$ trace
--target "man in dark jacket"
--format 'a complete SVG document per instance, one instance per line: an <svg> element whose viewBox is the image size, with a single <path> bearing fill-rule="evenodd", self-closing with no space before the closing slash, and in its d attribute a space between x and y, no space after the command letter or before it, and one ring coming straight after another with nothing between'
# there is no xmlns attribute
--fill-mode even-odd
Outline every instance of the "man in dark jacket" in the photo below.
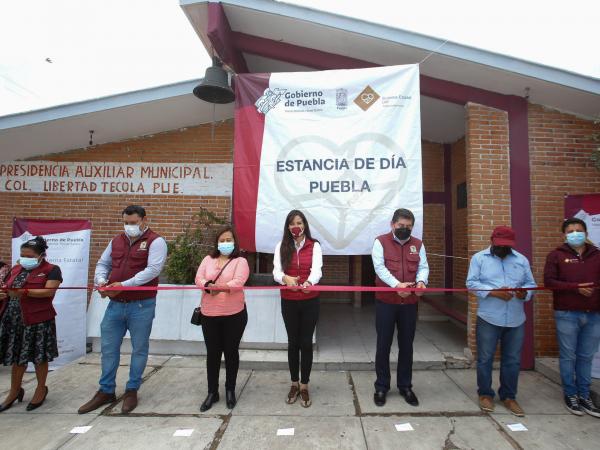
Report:
<svg viewBox="0 0 600 450"><path fill-rule="evenodd" d="M389 231L375 239L372 251L372 258L376 275L376 286L381 287L406 288L418 288L414 291L376 292L376 328L377 332L376 369L377 378L375 384L374 403L378 406L383 406L386 401L386 396L390 388L391 377L389 357L395 331L397 327L398 353L397 376L396 383L401 396L412 406L418 406L419 402L412 388L413 343L416 329L418 297L423 294L418 291L425 288L428 280L429 270L425 249L421 240L411 235L416 219L411 211L402 208L395 211L392 218Z"/></svg>
<svg viewBox="0 0 600 450"><path fill-rule="evenodd" d="M562 227L566 242L548 254L544 270L544 283L546 287L557 289L553 291L556 328L559 347L559 365L566 407L571 413L580 416L584 413L600 418L600 409L595 405L590 397L590 392L592 361L600 342L600 252L596 247L587 241L587 226L582 220L575 218L564 220Z"/></svg>
<svg viewBox="0 0 600 450"><path fill-rule="evenodd" d="M96 286L111 288L100 292L103 297L109 297L110 301L101 324L101 358L102 372L99 383L99 390L90 401L79 408L78 413L83 414L115 401L116 375L120 360L120 347L126 332L130 332L132 349L128 381L123 399L122 413L130 413L137 405L137 394L146 365L148 356L150 334L155 313L156 299L156 290L151 288L158 286L158 277L164 265L167 255L166 240L148 228L144 207L131 205L124 209L122 213L124 232L116 236L108 245L97 264L95 275ZM122 287L136 287L145 286L150 288L146 290L118 290Z"/></svg>

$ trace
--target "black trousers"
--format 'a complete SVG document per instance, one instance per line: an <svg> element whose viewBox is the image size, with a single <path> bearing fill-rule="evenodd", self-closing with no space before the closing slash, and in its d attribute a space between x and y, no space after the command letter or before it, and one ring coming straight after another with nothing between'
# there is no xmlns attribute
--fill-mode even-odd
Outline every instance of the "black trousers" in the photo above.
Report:
<svg viewBox="0 0 600 450"><path fill-rule="evenodd" d="M397 388L412 388L413 341L415 335L417 316L417 304L389 304L376 300L376 320L377 340L376 359L375 363L377 379L375 383L375 390L385 392L390 391L390 352L395 330L397 328L398 353L397 374Z"/></svg>
<svg viewBox="0 0 600 450"><path fill-rule="evenodd" d="M292 382L296 382L300 381L303 385L309 383L310 375L312 367L313 355L313 350L312 339L319 316L320 302L318 296L317 298L306 300L289 300L281 299L281 306L282 314L288 337L288 363Z"/></svg>
<svg viewBox="0 0 600 450"><path fill-rule="evenodd" d="M202 329L207 350L206 366L207 370L208 393L217 393L219 389L219 373L221 365L221 359L223 352L225 356L226 377L225 390L235 390L236 383L239 366L239 345L247 323L248 319L246 308L240 312L229 316L203 316L202 321Z"/></svg>

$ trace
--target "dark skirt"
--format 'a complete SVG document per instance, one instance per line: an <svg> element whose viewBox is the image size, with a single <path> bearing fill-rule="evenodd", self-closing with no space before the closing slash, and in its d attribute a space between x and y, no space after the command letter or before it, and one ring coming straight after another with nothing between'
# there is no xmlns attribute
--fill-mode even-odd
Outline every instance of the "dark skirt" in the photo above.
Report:
<svg viewBox="0 0 600 450"><path fill-rule="evenodd" d="M58 352L55 319L28 326L23 323L21 308L19 299L11 297L8 305L0 321L0 361L6 366L15 364L20 365L26 365L30 362L37 364L51 361L58 356Z"/></svg>

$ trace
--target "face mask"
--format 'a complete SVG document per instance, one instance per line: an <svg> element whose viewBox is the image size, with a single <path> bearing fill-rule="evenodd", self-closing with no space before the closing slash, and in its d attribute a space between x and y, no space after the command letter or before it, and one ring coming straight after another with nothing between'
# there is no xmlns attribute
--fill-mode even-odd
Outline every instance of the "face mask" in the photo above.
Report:
<svg viewBox="0 0 600 450"><path fill-rule="evenodd" d="M40 262L38 258L32 257L20 257L19 262L19 263L23 268L27 270L31 270L39 266Z"/></svg>
<svg viewBox="0 0 600 450"><path fill-rule="evenodd" d="M586 239L586 235L585 232L578 231L574 231L569 233L566 235L566 240L569 245L573 246L578 247L584 244Z"/></svg>
<svg viewBox="0 0 600 450"><path fill-rule="evenodd" d="M408 239L411 235L412 230L408 228L404 227L400 227L402 228L397 228L394 230L394 234L398 239L403 241L404 240Z"/></svg>
<svg viewBox="0 0 600 450"><path fill-rule="evenodd" d="M294 238L298 238L303 232L303 230L301 227L295 226L296 227L292 227L290 231L292 235Z"/></svg>
<svg viewBox="0 0 600 450"><path fill-rule="evenodd" d="M492 249L492 253L500 258L504 258L511 253L511 247L505 246L493 246Z"/></svg>
<svg viewBox="0 0 600 450"><path fill-rule="evenodd" d="M218 245L218 249L221 254L227 256L231 255L234 250L235 244L232 242L219 242Z"/></svg>
<svg viewBox="0 0 600 450"><path fill-rule="evenodd" d="M125 224L124 227L125 232L128 236L133 238L137 237L142 234L139 225L129 225Z"/></svg>

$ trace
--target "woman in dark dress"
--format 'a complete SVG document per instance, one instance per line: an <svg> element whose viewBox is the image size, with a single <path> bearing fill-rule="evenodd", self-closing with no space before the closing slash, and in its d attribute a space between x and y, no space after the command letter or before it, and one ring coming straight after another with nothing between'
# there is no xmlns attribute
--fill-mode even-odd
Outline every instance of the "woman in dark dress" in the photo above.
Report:
<svg viewBox="0 0 600 450"><path fill-rule="evenodd" d="M16 400L22 402L24 394L22 379L29 362L34 363L38 385L26 409L30 411L42 405L49 391L45 384L48 371L48 363L58 356L55 320L56 313L52 305L54 295L62 280L61 272L58 266L48 263L45 259L45 252L48 247L46 241L40 236L21 244L19 262L12 268L4 282L4 286L0 291L0 360L5 366L12 365L11 388L0 408L0 412L9 409Z"/></svg>

